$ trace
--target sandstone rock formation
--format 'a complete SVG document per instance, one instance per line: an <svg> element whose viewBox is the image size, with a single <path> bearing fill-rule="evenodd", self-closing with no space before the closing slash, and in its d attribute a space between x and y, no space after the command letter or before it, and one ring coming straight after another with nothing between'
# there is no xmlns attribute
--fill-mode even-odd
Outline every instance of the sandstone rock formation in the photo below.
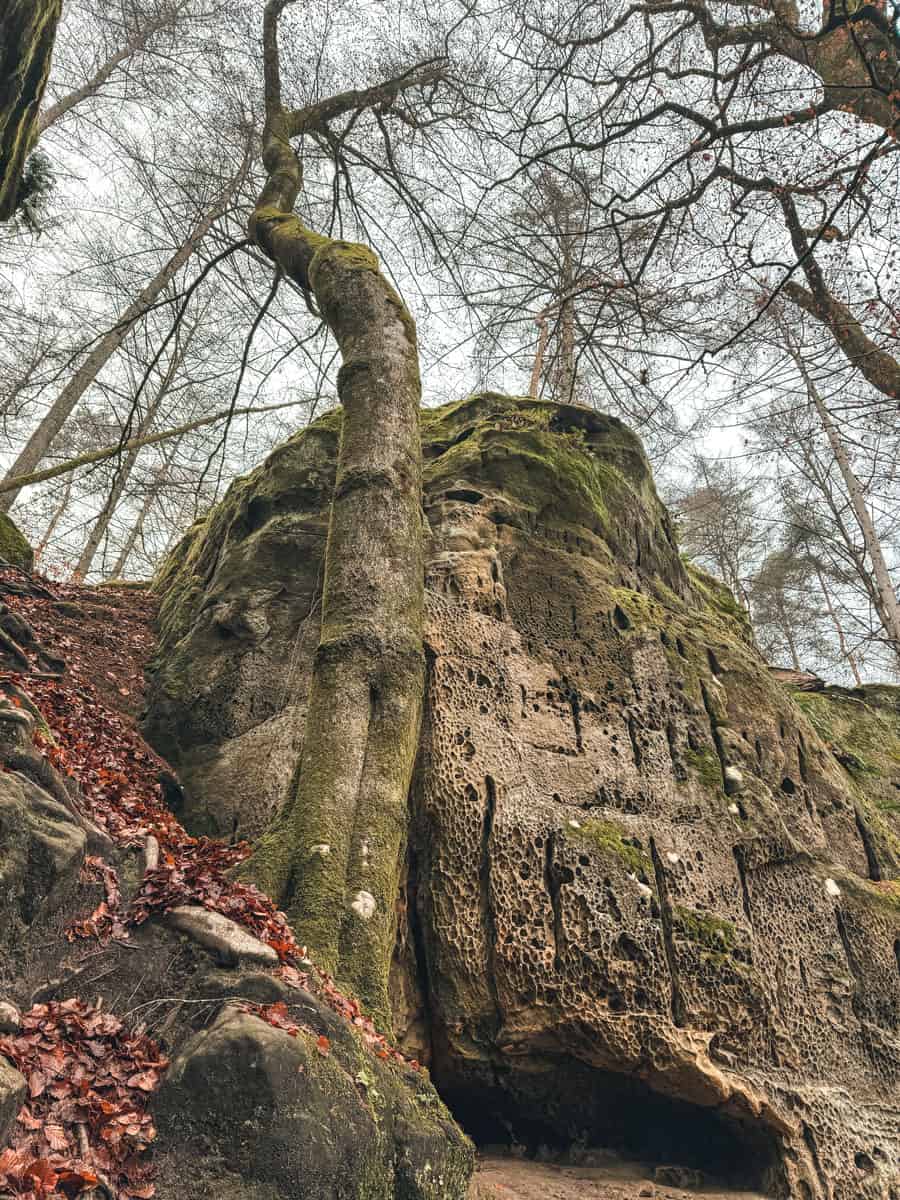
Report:
<svg viewBox="0 0 900 1200"><path fill-rule="evenodd" d="M483 1142L608 1146L652 1163L678 1163L779 1198L894 1200L899 1196L900 854L900 699L892 688L793 692L765 669L741 610L723 587L683 563L639 442L619 422L580 408L484 395L425 414L426 512L429 523L427 709L413 794L407 883L400 901L394 983L395 1023L409 1050L427 1061L439 1088L465 1127ZM292 785L316 629L322 553L340 422L334 412L282 447L186 536L161 575L161 637L145 731L180 772L185 788L183 819L194 830L248 838L260 833Z"/></svg>

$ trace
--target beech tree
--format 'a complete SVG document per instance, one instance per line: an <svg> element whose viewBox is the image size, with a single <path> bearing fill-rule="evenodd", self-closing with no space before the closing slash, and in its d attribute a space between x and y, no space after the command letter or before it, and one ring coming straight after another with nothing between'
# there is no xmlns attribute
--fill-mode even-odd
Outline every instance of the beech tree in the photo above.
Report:
<svg viewBox="0 0 900 1200"><path fill-rule="evenodd" d="M272 898L285 901L293 927L323 965L341 975L378 1013L388 1013L387 978L394 937L395 903L406 833L406 805L418 739L424 684L423 617L424 566L421 509L420 379L415 323L368 247L331 238L308 228L294 210L302 187L302 168L292 141L377 107L387 115L398 97L441 81L444 65L433 60L412 64L405 72L366 89L341 93L300 109L291 109L283 99L278 40L279 19L291 0L267 0L264 17L265 123L262 152L267 178L249 223L250 236L278 269L310 295L338 344L342 362L337 382L344 423L325 556L320 641L315 658L296 793L251 858L246 871Z"/></svg>

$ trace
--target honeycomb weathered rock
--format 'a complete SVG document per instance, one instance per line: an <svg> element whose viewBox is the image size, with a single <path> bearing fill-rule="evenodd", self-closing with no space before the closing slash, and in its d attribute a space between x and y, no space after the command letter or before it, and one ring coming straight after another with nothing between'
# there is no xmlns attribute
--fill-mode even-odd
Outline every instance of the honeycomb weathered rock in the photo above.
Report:
<svg viewBox="0 0 900 1200"><path fill-rule="evenodd" d="M428 695L414 795L408 882L401 910L395 977L398 1026L472 1129L506 1128L522 1139L582 1139L705 1170L802 1200L844 1197L897 1200L900 1145L900 892L895 809L900 777L900 718L894 690L792 694L767 671L752 643L744 615L723 587L682 563L639 443L619 422L579 408L483 395L424 415L425 507L431 531L427 586ZM187 819L224 834L255 835L290 787L316 633L321 560L340 417L333 413L278 451L184 539L162 573L162 634L146 730L189 782ZM270 739L265 783L240 751L248 739Z"/></svg>

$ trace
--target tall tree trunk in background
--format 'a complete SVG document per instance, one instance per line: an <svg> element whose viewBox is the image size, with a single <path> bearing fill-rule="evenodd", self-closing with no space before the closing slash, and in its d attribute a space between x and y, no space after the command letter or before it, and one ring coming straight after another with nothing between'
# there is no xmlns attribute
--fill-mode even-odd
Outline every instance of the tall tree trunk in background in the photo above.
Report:
<svg viewBox="0 0 900 1200"><path fill-rule="evenodd" d="M556 401L570 403L575 399L576 372L575 359L575 295L572 256L569 235L565 235L563 243L563 250L560 271L560 293L562 298L559 304L559 321L560 325L559 348L559 358L557 370Z"/></svg>
<svg viewBox="0 0 900 1200"><path fill-rule="evenodd" d="M83 580L90 571L97 551L109 527L111 520L124 492L141 450L139 446L131 449L116 470L106 500L91 529L73 573L74 580ZM135 435L139 440L149 433L180 365L192 336L192 330L184 343L179 333L176 338L175 347L160 385L148 407Z"/></svg>
<svg viewBox="0 0 900 1200"><path fill-rule="evenodd" d="M266 834L242 871L285 905L295 931L321 965L338 974L384 1021L389 1019L387 984L396 926L396 904L407 831L408 793L417 749L424 685L423 622L424 569L421 500L420 383L415 323L367 247L328 239L307 229L293 211L301 185L301 167L290 140L342 113L386 102L419 79L409 74L379 87L343 95L291 114L282 107L276 25L285 0L268 0L264 21L267 115L263 156L268 178L249 226L254 241L284 273L311 293L343 356L338 382L343 424L325 557L321 634L314 664L297 791L273 829Z"/></svg>
<svg viewBox="0 0 900 1200"><path fill-rule="evenodd" d="M541 379L549 333L548 321L554 305L550 305L543 308L535 318L539 331L532 371L529 384L529 396L535 399L539 399Z"/></svg>
<svg viewBox="0 0 900 1200"><path fill-rule="evenodd" d="M802 668L791 626L790 621L785 610L783 595L779 590L777 597L776 604L782 627L791 657L793 667L796 672L802 672Z"/></svg>
<svg viewBox="0 0 900 1200"><path fill-rule="evenodd" d="M83 581L90 571L97 551L108 529L113 516L123 494L140 453L140 449L133 449L128 453L115 472L105 503L92 526L73 573L73 580ZM158 410L157 403L148 412L138 431L139 437L148 431Z"/></svg>
<svg viewBox="0 0 900 1200"><path fill-rule="evenodd" d="M8 220L14 214L21 175L36 134L38 111L49 71L52 51L61 10L61 0L5 0L3 13L0 17L0 220Z"/></svg>
<svg viewBox="0 0 900 1200"><path fill-rule="evenodd" d="M81 398L126 339L129 332L192 256L215 222L226 210L238 184L239 177L233 180L196 224L179 248L121 315L115 325L98 342L49 409L4 477L5 482L18 476L32 473L46 454ZM9 512L19 493L18 487L0 495L0 511Z"/></svg>
<svg viewBox="0 0 900 1200"><path fill-rule="evenodd" d="M857 686L862 686L862 680L853 653L848 648L843 627L834 608L832 600L823 575L817 563L815 563L815 570L827 611L837 634L841 654L850 667Z"/></svg>
<svg viewBox="0 0 900 1200"><path fill-rule="evenodd" d="M44 551L51 540L60 520L66 511L70 501L72 486L72 476L70 475L66 481L62 499L54 511L41 539L35 547L34 556L35 563L39 561Z"/></svg>
<svg viewBox="0 0 900 1200"><path fill-rule="evenodd" d="M900 609L880 540L866 505L863 487L854 472L840 434L830 413L807 369L804 361L791 340L791 353L801 373L810 399L816 411L847 489L848 497L862 535L871 564L874 577L876 609L886 636L896 657L900 660Z"/></svg>

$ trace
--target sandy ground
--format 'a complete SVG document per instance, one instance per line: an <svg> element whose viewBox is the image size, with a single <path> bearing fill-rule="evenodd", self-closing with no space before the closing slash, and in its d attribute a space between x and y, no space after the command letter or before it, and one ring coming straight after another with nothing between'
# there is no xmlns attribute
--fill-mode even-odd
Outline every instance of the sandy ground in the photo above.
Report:
<svg viewBox="0 0 900 1200"><path fill-rule="evenodd" d="M638 1165L617 1163L593 1167L559 1166L500 1156L486 1156L481 1159L469 1200L637 1200L648 1196L658 1200L697 1200L698 1196L710 1200L764 1200L760 1193L745 1191L722 1191L711 1184L688 1190L668 1184L654 1182L652 1169L644 1170Z"/></svg>

